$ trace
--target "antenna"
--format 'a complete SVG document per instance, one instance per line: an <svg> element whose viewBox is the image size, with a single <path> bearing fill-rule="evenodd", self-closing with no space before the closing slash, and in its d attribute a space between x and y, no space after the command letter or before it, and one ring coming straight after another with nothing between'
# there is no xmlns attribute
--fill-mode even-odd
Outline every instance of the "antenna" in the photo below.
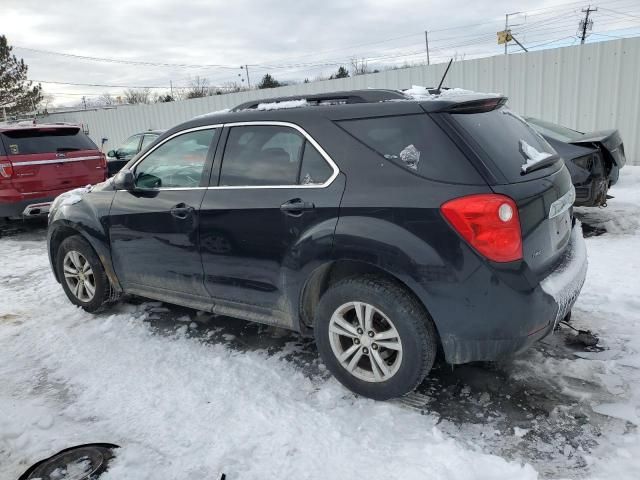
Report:
<svg viewBox="0 0 640 480"><path fill-rule="evenodd" d="M451 65L453 61L453 58L451 58L443 75L439 84L437 88L434 92L431 93L435 94L440 94L442 85L447 75Z"/></svg>

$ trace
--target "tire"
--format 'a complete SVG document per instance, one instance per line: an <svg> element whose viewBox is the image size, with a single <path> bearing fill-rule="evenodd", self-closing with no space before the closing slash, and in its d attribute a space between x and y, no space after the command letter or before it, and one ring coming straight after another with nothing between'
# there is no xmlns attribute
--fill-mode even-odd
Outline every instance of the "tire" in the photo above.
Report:
<svg viewBox="0 0 640 480"><path fill-rule="evenodd" d="M91 313L96 313L106 308L116 297L101 262L93 249L87 241L78 235L65 238L59 247L56 259L56 268L60 282L66 295L72 303ZM74 268L80 265L84 268L85 263L89 264L89 269L82 273L82 280L77 275L74 277L68 267ZM71 289L80 281L84 284L80 289ZM64 271L67 266L67 272Z"/></svg>
<svg viewBox="0 0 640 480"><path fill-rule="evenodd" d="M322 296L316 308L314 333L320 357L337 380L350 390L360 395L377 400L385 400L405 395L415 389L424 379L432 367L436 356L438 341L435 327L424 308L405 289L390 281L378 276L365 276L344 279L331 286ZM366 326L363 322L368 316L370 320ZM338 355L343 355L343 361L339 360ZM361 327L369 327L368 332Z"/></svg>

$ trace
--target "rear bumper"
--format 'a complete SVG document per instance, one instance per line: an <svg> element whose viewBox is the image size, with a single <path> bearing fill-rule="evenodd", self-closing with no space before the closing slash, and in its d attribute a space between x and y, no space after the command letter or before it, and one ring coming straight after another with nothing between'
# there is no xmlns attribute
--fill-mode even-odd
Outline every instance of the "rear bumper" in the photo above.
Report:
<svg viewBox="0 0 640 480"><path fill-rule="evenodd" d="M0 203L0 218L6 217L15 218L30 217L43 216L48 214L51 202L54 200L55 196L48 196L46 197L42 197L17 201L19 202L5 203Z"/></svg>
<svg viewBox="0 0 640 480"><path fill-rule="evenodd" d="M23 193L13 189L6 189L0 190L0 218L6 217L15 218L38 216L43 216L48 214L50 203L59 195L78 187L73 185L73 187L43 192L27 193Z"/></svg>
<svg viewBox="0 0 640 480"><path fill-rule="evenodd" d="M587 258L586 249L579 222L572 229L570 242L561 260L551 274L541 280L523 282L534 283L527 286L508 281L508 275L499 274L490 276L483 293L484 299L481 304L468 304L462 308L467 312L460 312L460 306L450 307L458 310L456 324L450 332L440 332L447 362L456 364L474 361L492 361L519 353L523 351L552 332L559 321L563 319L570 311L578 297L585 280L587 271ZM533 277L519 269L517 273L522 281L523 276Z"/></svg>

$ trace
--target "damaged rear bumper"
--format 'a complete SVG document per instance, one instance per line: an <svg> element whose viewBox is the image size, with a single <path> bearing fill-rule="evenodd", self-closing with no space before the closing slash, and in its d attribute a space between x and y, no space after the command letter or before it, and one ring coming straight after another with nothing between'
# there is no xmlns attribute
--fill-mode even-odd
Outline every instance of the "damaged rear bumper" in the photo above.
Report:
<svg viewBox="0 0 640 480"><path fill-rule="evenodd" d="M484 319L498 335L477 336L470 338L462 334L441 336L447 362L457 364L478 361L493 361L522 352L551 333L559 321L563 319L570 312L578 297L585 280L587 271L587 252L580 225L577 221L572 230L569 245L555 269L547 276L541 280L528 292L513 292L513 300L519 302L522 306L518 315L507 318L501 317L498 321L497 311L491 319L488 315ZM495 303L509 301L503 289ZM522 326L526 324L529 331L523 332Z"/></svg>

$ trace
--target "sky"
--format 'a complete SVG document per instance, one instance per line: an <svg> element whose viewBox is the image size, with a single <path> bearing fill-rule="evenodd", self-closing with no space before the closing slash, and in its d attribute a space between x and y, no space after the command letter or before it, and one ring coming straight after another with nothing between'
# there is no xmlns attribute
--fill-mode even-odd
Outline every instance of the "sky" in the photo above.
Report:
<svg viewBox="0 0 640 480"><path fill-rule="evenodd" d="M152 92L167 93L171 84L176 88L188 86L198 77L206 79L211 86L247 85L246 71L240 65L248 65L249 81L254 85L268 72L278 80L301 81L330 75L341 65L349 66L352 58L365 59L370 69L427 62L424 30L429 30L430 63L444 62L453 56L459 59L502 54L505 48L496 42L496 31L504 29L505 13L524 12L509 18L519 41L532 50L575 44L579 20L589 3L563 0L372 0L353 2L343 0L297 1L138 0L134 2L119 0L58 0L54 2L33 0L2 0L0 34L5 34L15 53L29 65L29 78L42 82L46 94L53 95L53 105L77 105L85 95L90 100L107 91L116 97L127 87L153 87ZM640 34L640 0L604 0L594 3L599 9L592 14L594 25L588 41L601 41ZM73 57L68 55L94 57L102 60ZM515 44L509 51L520 51Z"/></svg>

